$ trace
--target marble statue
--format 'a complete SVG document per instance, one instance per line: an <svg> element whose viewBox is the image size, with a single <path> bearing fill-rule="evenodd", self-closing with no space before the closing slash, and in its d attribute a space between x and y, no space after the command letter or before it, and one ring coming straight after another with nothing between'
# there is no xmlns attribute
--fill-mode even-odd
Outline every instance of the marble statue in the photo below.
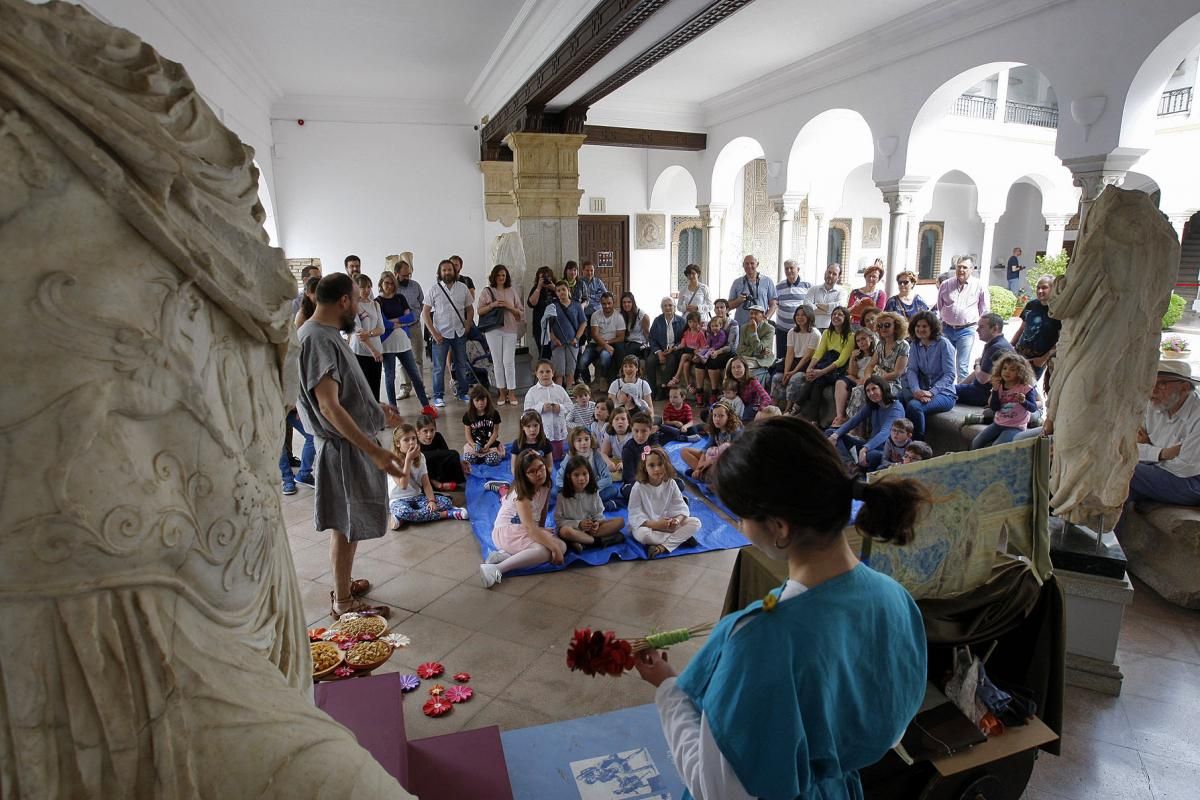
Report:
<svg viewBox="0 0 1200 800"><path fill-rule="evenodd" d="M0 253L4 253L3 380L0 387L0 796L7 798L182 798L409 797L346 730L311 703L311 665L299 590L281 515L277 470L288 377L295 374L290 302L296 290L280 250L268 247L252 152L218 121L181 68L126 31L111 28L75 5L0 0Z"/></svg>
<svg viewBox="0 0 1200 800"><path fill-rule="evenodd" d="M527 283L530 277L527 271L527 264L520 234L513 230L499 235L493 241L490 253L491 261L487 268L489 273L492 266L503 263L508 269L512 285L517 288L521 303L525 302L532 287ZM526 312L526 341L532 341L532 314Z"/></svg>
<svg viewBox="0 0 1200 800"><path fill-rule="evenodd" d="M1071 522L1104 532L1112 530L1124 503L1137 458L1136 436L1154 380L1160 349L1161 323L1178 270L1180 247L1173 228L1144 192L1106 188L1087 214L1067 274L1057 280L1049 303L1050 315L1063 321L1048 411L1055 437L1050 484L1053 512Z"/></svg>

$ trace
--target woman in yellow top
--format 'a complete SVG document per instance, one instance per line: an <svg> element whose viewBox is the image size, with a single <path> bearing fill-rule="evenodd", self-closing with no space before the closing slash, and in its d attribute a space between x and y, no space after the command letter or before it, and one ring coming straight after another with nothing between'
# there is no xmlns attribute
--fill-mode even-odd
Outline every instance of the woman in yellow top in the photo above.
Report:
<svg viewBox="0 0 1200 800"><path fill-rule="evenodd" d="M821 388L833 384L844 371L854 349L854 338L848 310L843 306L838 306L831 313L830 326L823 332L819 343L814 351L808 368L803 375L804 380L797 393L796 400L786 412L818 422L820 410Z"/></svg>

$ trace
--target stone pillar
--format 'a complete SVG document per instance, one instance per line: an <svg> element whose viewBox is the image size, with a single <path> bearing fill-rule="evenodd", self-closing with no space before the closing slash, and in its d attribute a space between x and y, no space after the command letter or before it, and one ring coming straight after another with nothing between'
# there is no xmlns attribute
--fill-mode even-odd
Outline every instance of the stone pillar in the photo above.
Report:
<svg viewBox="0 0 1200 800"><path fill-rule="evenodd" d="M1046 247L1046 257L1055 257L1063 250L1063 246L1065 230L1070 218L1066 215L1046 215L1046 222L1048 235Z"/></svg>
<svg viewBox="0 0 1200 800"><path fill-rule="evenodd" d="M722 236L722 222L727 207L719 204L697 205L703 227L702 256L703 281L712 287L718 279L721 260Z"/></svg>
<svg viewBox="0 0 1200 800"><path fill-rule="evenodd" d="M579 259L578 207L583 191L579 186L578 152L586 137L572 134L513 133L505 137L504 141L514 154L512 166L513 184L511 193L526 263L534 268L548 264L558 272L566 261Z"/></svg>
<svg viewBox="0 0 1200 800"><path fill-rule="evenodd" d="M1063 164L1072 172L1074 185L1081 189L1080 206L1079 214L1081 231L1089 208L1107 186L1112 185L1120 187L1128 171L1147 150L1134 148L1118 148L1107 154L1064 159Z"/></svg>
<svg viewBox="0 0 1200 800"><path fill-rule="evenodd" d="M989 286L992 272L992 252L994 248L994 237L995 227L999 214L979 213L984 225L983 238L979 258L980 278L985 288Z"/></svg>
<svg viewBox="0 0 1200 800"><path fill-rule="evenodd" d="M825 270L828 265L827 259L828 243L828 232L825 209L820 208L811 209L815 222L816 249L815 254L815 272L817 276L823 276ZM813 281L814 285L824 279L822 277ZM842 264L842 274L846 273L846 266Z"/></svg>
<svg viewBox="0 0 1200 800"><path fill-rule="evenodd" d="M498 222L507 227L513 227L517 218L517 207L513 196L514 180L514 163L505 161L480 161L480 167L484 177L484 196L485 216L488 221Z"/></svg>
<svg viewBox="0 0 1200 800"><path fill-rule="evenodd" d="M999 71L993 121L1000 123L1004 123L1006 116L1006 112L1008 88L1009 69Z"/></svg>
<svg viewBox="0 0 1200 800"><path fill-rule="evenodd" d="M781 197L772 198L773 207L778 217L778 245L777 282L784 279L784 262L795 257L792 251L794 229L794 219L800 205L799 199L785 195Z"/></svg>
<svg viewBox="0 0 1200 800"><path fill-rule="evenodd" d="M907 249L908 219L916 188L900 183L884 187L880 187L889 210L889 232L888 251L885 268L885 292L890 297L896 290L896 274L903 269L902 263L906 257Z"/></svg>
<svg viewBox="0 0 1200 800"><path fill-rule="evenodd" d="M1168 214L1168 219L1170 223L1175 230L1182 245L1185 227L1190 219L1197 211L1193 209L1175 214Z"/></svg>

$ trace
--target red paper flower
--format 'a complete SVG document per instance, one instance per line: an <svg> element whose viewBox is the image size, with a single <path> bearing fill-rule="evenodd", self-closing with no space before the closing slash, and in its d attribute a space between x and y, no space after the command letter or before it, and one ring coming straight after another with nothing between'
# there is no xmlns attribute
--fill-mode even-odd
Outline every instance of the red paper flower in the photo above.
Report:
<svg viewBox="0 0 1200 800"><path fill-rule="evenodd" d="M451 685L445 692L444 699L455 704L468 701L473 697L473 690L469 686L455 685Z"/></svg>
<svg viewBox="0 0 1200 800"><path fill-rule="evenodd" d="M438 677L444 673L444 667L441 663L435 662L427 662L418 666L417 673L422 679L428 679Z"/></svg>
<svg viewBox="0 0 1200 800"><path fill-rule="evenodd" d="M444 699L439 697L435 697L426 702L423 707L423 712L426 716L433 717L438 717L449 713L453 707L451 703Z"/></svg>
<svg viewBox="0 0 1200 800"><path fill-rule="evenodd" d="M326 628L322 627L318 627L308 630L308 635L311 642L322 641L322 635L326 632Z"/></svg>
<svg viewBox="0 0 1200 800"><path fill-rule="evenodd" d="M630 643L626 640L618 639L612 631L602 632L586 628L575 631L567 652L567 666L574 671L580 671L592 676L603 674L617 676L634 667L635 661Z"/></svg>
<svg viewBox="0 0 1200 800"><path fill-rule="evenodd" d="M350 667L346 665L342 665L334 668L333 674L338 677L343 678L347 677L353 674L354 670Z"/></svg>
<svg viewBox="0 0 1200 800"><path fill-rule="evenodd" d="M469 682L471 678L470 674L466 672L458 672L453 677L456 682L463 683Z"/></svg>
<svg viewBox="0 0 1200 800"><path fill-rule="evenodd" d="M431 697L440 697L446 693L446 688L441 684L436 684L428 690Z"/></svg>

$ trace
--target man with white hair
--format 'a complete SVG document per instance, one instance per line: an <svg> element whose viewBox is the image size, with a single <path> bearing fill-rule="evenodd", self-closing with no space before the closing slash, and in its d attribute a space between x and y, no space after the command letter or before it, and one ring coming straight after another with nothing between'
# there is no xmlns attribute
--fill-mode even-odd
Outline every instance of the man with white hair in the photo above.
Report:
<svg viewBox="0 0 1200 800"><path fill-rule="evenodd" d="M798 263L791 259L784 261L785 279L776 284L777 314L773 321L776 339L775 353L781 355L786 352L787 334L794 326L794 315L798 307L805 303L811 284L800 279L798 273Z"/></svg>
<svg viewBox="0 0 1200 800"><path fill-rule="evenodd" d="M1185 506L1200 506L1200 398L1195 390L1196 382L1188 362L1160 359L1155 382L1138 436L1138 462L1130 486L1129 499Z"/></svg>

